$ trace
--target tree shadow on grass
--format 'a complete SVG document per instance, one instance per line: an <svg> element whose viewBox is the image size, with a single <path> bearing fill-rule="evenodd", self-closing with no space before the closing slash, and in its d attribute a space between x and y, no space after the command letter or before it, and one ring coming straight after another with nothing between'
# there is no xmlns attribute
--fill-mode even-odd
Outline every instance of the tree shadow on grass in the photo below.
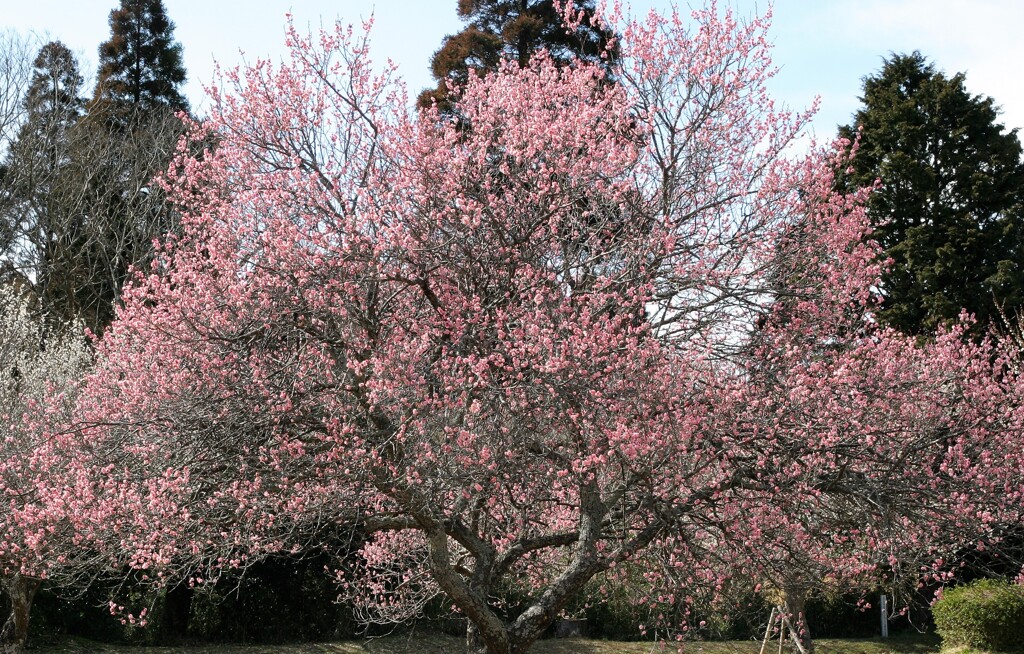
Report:
<svg viewBox="0 0 1024 654"><path fill-rule="evenodd" d="M34 649L35 654L461 654L465 651L464 638L413 632L360 642L312 643L288 645L231 645L221 644L183 648L110 646L80 640L68 641L59 645ZM816 654L936 654L940 648L940 640L934 635L905 634L885 641L878 639L823 639L816 642ZM538 641L531 649L531 654L652 654L675 651L674 644L610 641L569 638ZM759 654L761 641L692 641L684 644L683 651L687 654ZM778 645L775 641L765 650L771 654L778 654ZM793 654L793 649L788 642L783 650L784 654Z"/></svg>

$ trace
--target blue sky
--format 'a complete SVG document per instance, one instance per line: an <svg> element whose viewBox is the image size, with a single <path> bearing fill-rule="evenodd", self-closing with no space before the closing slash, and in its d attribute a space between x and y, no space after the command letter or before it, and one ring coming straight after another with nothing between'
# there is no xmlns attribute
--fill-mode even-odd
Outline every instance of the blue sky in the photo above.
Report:
<svg viewBox="0 0 1024 654"><path fill-rule="evenodd" d="M862 77L878 70L887 53L920 50L945 72L966 71L969 91L992 96L1004 111L1002 119L1006 126L1024 128L1024 78L1017 70L1024 58L1024 41L1019 32L1024 23L1024 3L1019 0L775 0L773 21L774 61L782 69L773 84L774 97L794 108L808 107L816 95L822 96L822 107L812 126L819 139L830 139L838 123L846 123L857 108ZM375 12L374 45L375 60L396 60L412 94L431 83L427 61L445 35L457 31L461 25L455 14L455 0L164 0L168 13L177 26L176 37L183 44L190 80L186 90L195 107L203 108L201 83L211 80L214 59L229 67L243 59L282 54L284 14L291 10L298 25L315 27L338 18L353 23ZM108 36L107 16L118 0L37 0L13 3L0 13L0 27L36 32L60 39L80 55L88 70L95 65L97 45ZM743 16L768 7L766 0L719 0L720 8L731 4ZM633 0L635 11L668 7L668 0Z"/></svg>

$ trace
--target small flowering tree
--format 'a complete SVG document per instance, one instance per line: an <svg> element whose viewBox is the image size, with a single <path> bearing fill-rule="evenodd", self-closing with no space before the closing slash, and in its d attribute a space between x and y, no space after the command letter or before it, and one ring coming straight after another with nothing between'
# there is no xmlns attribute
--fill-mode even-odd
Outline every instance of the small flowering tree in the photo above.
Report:
<svg viewBox="0 0 1024 654"><path fill-rule="evenodd" d="M629 567L645 570L653 602L683 602L685 586L716 586L737 570L769 574L793 561L812 561L838 579L851 579L914 547L945 544L948 528L979 536L1000 509L1020 500L1019 385L996 351L941 339L926 349L873 325L876 248L866 244L862 197L834 193L830 150L792 159L784 154L807 117L776 109L763 88L772 71L762 19L743 24L710 8L687 21L676 15L619 23L621 62L610 84L602 68L582 62L561 68L540 54L526 67L509 64L458 92L458 126L431 110L412 114L402 87L371 71L365 40L343 27L310 39L289 30L292 59L276 68L265 62L227 75L228 90L214 89L210 120L192 129L192 142L216 144L198 155L185 143L164 182L183 214L183 234L164 242L152 270L125 294L125 306L99 345L100 360L83 400L83 475L91 475L106 529L156 579L188 569L195 582L273 551L321 544L325 526L351 528L357 553L338 566L339 585L367 621L412 618L439 593L468 620L470 646L497 654L525 652L587 583ZM510 588L527 600L514 611L500 600Z"/></svg>
<svg viewBox="0 0 1024 654"><path fill-rule="evenodd" d="M57 459L66 458L56 452L52 425L68 424L77 386L90 365L91 356L83 336L72 333L63 336L46 331L41 321L31 310L29 299L9 284L0 287L0 422L3 426L0 432L0 588L12 608L0 629L0 639L5 651L20 652L26 642L30 609L41 580L56 573L72 576L81 569L72 564L81 537L62 516L60 506L73 489L56 487L50 466Z"/></svg>

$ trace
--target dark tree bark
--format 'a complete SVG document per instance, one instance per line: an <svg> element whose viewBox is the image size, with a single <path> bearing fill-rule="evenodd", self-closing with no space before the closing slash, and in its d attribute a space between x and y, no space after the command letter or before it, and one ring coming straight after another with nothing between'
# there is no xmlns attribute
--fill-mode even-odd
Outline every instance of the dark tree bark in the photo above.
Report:
<svg viewBox="0 0 1024 654"><path fill-rule="evenodd" d="M186 639L188 632L191 609L194 593L194 589L188 585L183 583L167 590L164 602L164 612L162 624L163 639L169 643L179 643Z"/></svg>
<svg viewBox="0 0 1024 654"><path fill-rule="evenodd" d="M807 585L797 581L791 581L786 583L783 590L786 615L793 629L792 636L798 642L805 652L813 652L814 646L806 617L806 605L808 593Z"/></svg>
<svg viewBox="0 0 1024 654"><path fill-rule="evenodd" d="M10 614L0 631L0 644L3 648L4 654L21 654L25 649L28 637L30 610L40 584L40 580L18 574L3 579L3 589L7 595L11 606Z"/></svg>

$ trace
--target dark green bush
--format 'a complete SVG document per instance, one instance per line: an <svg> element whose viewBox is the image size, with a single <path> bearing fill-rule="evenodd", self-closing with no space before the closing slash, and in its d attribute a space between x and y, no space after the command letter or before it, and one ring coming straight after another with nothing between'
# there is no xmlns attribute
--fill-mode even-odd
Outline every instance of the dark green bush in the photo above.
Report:
<svg viewBox="0 0 1024 654"><path fill-rule="evenodd" d="M647 607L637 603L623 587L615 587L603 597L594 588L589 603L583 605L583 616L587 621L585 635L592 638L628 641L642 640L639 624L650 623L650 616Z"/></svg>
<svg viewBox="0 0 1024 654"><path fill-rule="evenodd" d="M932 610L937 630L945 646L965 645L974 648L1002 651L1018 651L1024 644L1024 587L997 580L981 580L971 584L950 589L944 592L943 597L935 603Z"/></svg>
<svg viewBox="0 0 1024 654"><path fill-rule="evenodd" d="M880 631L880 614L877 607L878 597L882 591L876 589L866 593L845 593L829 592L819 593L807 599L806 617L813 638L863 638L877 636ZM894 632L906 628L906 622L901 620L890 621L890 631ZM865 611L858 600L869 599L873 608Z"/></svg>
<svg viewBox="0 0 1024 654"><path fill-rule="evenodd" d="M253 565L240 577L225 577L217 586L197 592L191 607L191 618L188 631L190 637L201 641L276 644L292 642L310 642L355 637L358 627L353 620L350 607L336 602L338 591L333 579L323 568L331 563L330 557L308 555L304 557L276 557Z"/></svg>
<svg viewBox="0 0 1024 654"><path fill-rule="evenodd" d="M120 617L112 615L108 604L112 599L127 604L136 614L139 608L146 607L151 616L158 612L158 593L150 586L130 577L119 579L106 578L95 581L84 589L56 589L43 585L33 603L30 618L30 641L37 645L48 643L65 636L73 636L106 643L127 644L156 644L153 630L133 628L121 624Z"/></svg>

